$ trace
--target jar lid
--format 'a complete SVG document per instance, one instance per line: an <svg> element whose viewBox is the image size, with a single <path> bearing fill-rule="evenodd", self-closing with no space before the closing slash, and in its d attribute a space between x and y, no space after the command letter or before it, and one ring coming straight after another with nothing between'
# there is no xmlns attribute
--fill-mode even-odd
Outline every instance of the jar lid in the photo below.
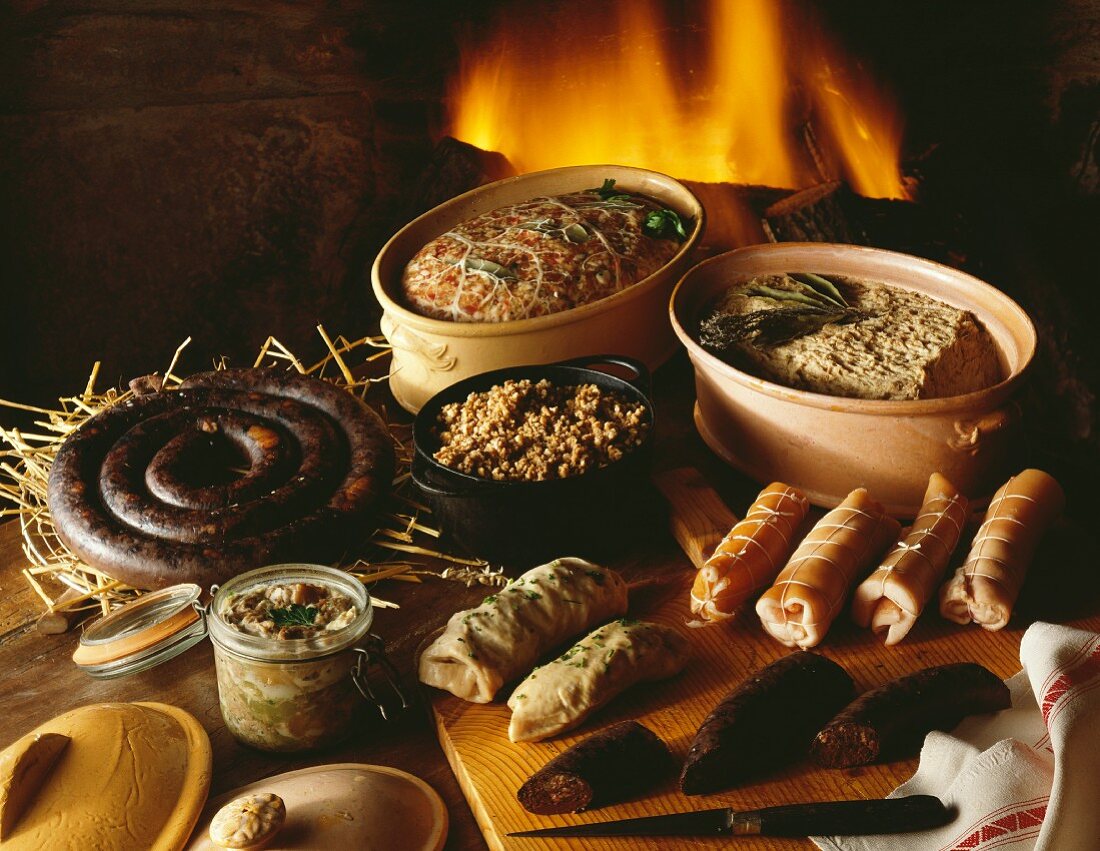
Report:
<svg viewBox="0 0 1100 851"><path fill-rule="evenodd" d="M151 668L180 654L202 640L206 634L205 624L195 605L203 592L196 584L180 584L145 594L86 626L72 660L91 676L104 679L127 675Z"/></svg>
<svg viewBox="0 0 1100 851"><path fill-rule="evenodd" d="M369 595L361 582L346 571L329 566L305 563L286 563L265 566L243 573L212 589L213 596L207 620L211 639L215 646L242 657L261 662L281 662L314 659L341 651L360 642L370 629L374 614ZM226 619L227 608L235 598L272 585L291 585L295 584L316 584L343 594L352 600L357 610L355 618L343 628L306 638L273 638L242 631Z"/></svg>

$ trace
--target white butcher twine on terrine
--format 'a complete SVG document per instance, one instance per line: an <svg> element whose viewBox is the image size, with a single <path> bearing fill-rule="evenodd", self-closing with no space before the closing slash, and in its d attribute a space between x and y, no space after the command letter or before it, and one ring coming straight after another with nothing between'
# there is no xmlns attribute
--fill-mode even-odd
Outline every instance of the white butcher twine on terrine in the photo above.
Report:
<svg viewBox="0 0 1100 851"><path fill-rule="evenodd" d="M998 350L989 333L971 312L959 309L924 294L875 282L830 274L851 307L867 315L849 324L828 324L819 330L776 345L759 344L751 339L735 343L735 351L727 356L734 364L768 380L794 388L827 395L867 399L906 400L947 397L976 391L998 383L1005 377ZM714 312L743 314L787 305L773 299L745 292L750 288L792 289L795 285L786 275L762 276L729 289L714 305Z"/></svg>
<svg viewBox="0 0 1100 851"><path fill-rule="evenodd" d="M646 278L670 260L680 247L677 239L646 234L645 219L661 207L646 196L592 190L551 197L539 197L523 203L502 207L457 225L422 248L407 265L401 282L407 307L418 313L438 319L469 322L499 322L536 317L560 312L610 296Z"/></svg>

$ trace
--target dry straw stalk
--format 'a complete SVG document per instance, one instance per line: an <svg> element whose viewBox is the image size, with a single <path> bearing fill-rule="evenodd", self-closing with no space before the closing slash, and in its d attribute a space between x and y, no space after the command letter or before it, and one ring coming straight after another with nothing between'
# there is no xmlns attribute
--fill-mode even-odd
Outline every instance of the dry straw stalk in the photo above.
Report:
<svg viewBox="0 0 1100 851"><path fill-rule="evenodd" d="M0 399L1 406L35 414L34 431L0 427L0 498L11 506L0 510L0 517L18 517L27 564L22 573L49 612L97 608L104 614L141 593L79 560L56 535L45 494L52 462L65 439L94 415L133 396L133 391L114 388L96 391L100 366L96 361L81 394L60 398L57 408L43 408ZM411 497L409 469L411 454L409 426L391 425L398 462L389 509L361 557L350 557L340 565L369 586L384 580L419 582L426 576L472 584L499 585L506 583L500 570L481 560L462 558L432 547L439 534L426 517L431 511ZM382 337L331 338L322 326L317 327L328 353L314 364L307 365L277 339L269 336L255 358L254 367L291 369L330 381L365 400L372 384L386 377L361 377L373 363L391 355ZM178 347L162 377L162 392L173 392L183 380L176 370L190 337ZM385 608L396 605L371 595L375 605ZM60 599L66 588L77 593ZM224 357L214 367L225 368Z"/></svg>

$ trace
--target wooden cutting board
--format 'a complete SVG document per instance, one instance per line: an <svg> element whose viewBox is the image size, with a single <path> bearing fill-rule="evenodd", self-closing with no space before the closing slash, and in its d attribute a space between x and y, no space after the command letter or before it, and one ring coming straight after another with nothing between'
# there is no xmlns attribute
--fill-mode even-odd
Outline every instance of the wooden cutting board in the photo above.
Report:
<svg viewBox="0 0 1100 851"><path fill-rule="evenodd" d="M548 761L574 743L615 722L635 718L667 741L679 763L684 759L697 727L717 702L746 675L790 651L765 633L750 605L729 624L693 629L684 625L690 618L688 598L696 567L685 558L683 574L661 582L632 584L630 614L679 628L691 639L696 656L682 674L668 681L642 685L622 695L573 734L534 744L513 744L506 737L510 713L504 702L507 692L489 706L470 703L431 689L431 704L441 744L490 848L496 851L553 851L585 848L594 851L677 851L723 847L751 849L812 849L809 840L750 838L675 838L561 839L507 838L507 832L726 806L744 809L808 801L883 797L913 774L917 759L847 770L821 769L806 762L720 794L695 797L682 796L672 775L659 789L637 800L581 814L543 817L528 814L514 797L523 781ZM1005 679L1020 670L1019 648L1023 627L991 633L974 626L962 627L943 620L933 612L922 618L904 642L890 649L869 631L859 630L846 617L839 618L821 646L814 649L845 666L862 690L928 666L961 661L978 661ZM676 470L659 484L676 507L672 519L672 532L695 562L704 557L735 521L720 499L694 474ZM1072 621L1083 628L1100 630L1100 614Z"/></svg>

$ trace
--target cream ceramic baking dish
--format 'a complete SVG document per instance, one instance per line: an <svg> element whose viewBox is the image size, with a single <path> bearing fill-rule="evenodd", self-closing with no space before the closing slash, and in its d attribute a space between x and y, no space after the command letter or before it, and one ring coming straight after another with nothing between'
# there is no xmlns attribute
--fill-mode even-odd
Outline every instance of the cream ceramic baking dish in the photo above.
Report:
<svg viewBox="0 0 1100 851"><path fill-rule="evenodd" d="M673 329L687 349L695 370L697 397L695 423L706 444L725 461L763 483L778 480L800 487L817 506L834 507L854 488L864 486L897 517L912 517L919 509L929 474L939 471L974 500L988 497L1008 476L1027 465L1023 453L1020 408L1015 398L1036 349L1036 330L1024 310L1001 291L966 273L918 257L860 246L810 243L784 243L747 247L709 259L689 271L676 286L669 304ZM927 294L959 308L971 310L987 328L998 347L1006 378L996 385L966 395L914 401L866 400L822 395L785 387L743 372L704 350L694 339L700 313L712 298L730 286L763 274L799 271L860 277Z"/></svg>
<svg viewBox="0 0 1100 851"><path fill-rule="evenodd" d="M665 361L677 347L665 313L670 292L692 261L692 250L703 232L705 215L701 204L687 188L667 175L636 168L608 165L566 167L527 174L483 186L440 205L409 223L394 235L381 250L372 269L372 288L383 309L381 330L394 349L389 385L398 403L413 413L437 392L471 375L515 365L548 363L608 352L634 357L653 369ZM500 323L458 323L421 316L402 305L400 282L405 266L420 248L455 225L488 211L537 197L566 193L600 185L609 177L624 191L648 195L692 223L685 241L671 260L651 275L620 292L596 302L552 315Z"/></svg>

